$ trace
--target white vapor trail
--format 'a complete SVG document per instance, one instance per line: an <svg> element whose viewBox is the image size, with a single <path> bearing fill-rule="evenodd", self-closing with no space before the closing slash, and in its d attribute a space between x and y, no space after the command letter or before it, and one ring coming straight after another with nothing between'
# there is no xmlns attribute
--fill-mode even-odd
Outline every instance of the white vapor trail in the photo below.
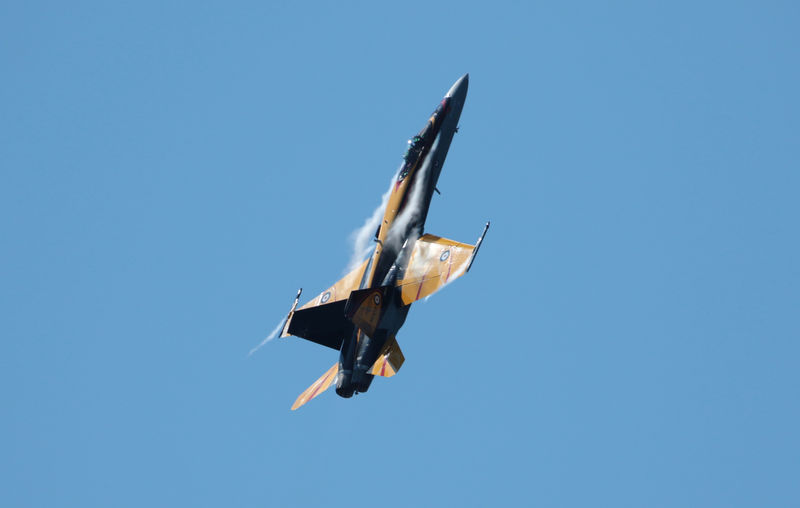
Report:
<svg viewBox="0 0 800 508"><path fill-rule="evenodd" d="M357 267L372 250L372 238L380 223L383 217L393 185L397 178L399 173L399 168L392 178L388 190L381 196L381 202L360 228L352 232L349 237L353 247L353 251L347 269L347 274ZM248 352L248 357L252 355L267 343L276 338L281 331L285 321L285 317L277 325L268 336L264 340Z"/></svg>
<svg viewBox="0 0 800 508"><path fill-rule="evenodd" d="M468 265L468 261L459 268L455 272L451 274L448 280L445 284L438 288L437 293L443 289L451 284L458 278L465 273L466 269ZM424 302L426 302L437 292L434 292L424 298Z"/></svg>
<svg viewBox="0 0 800 508"><path fill-rule="evenodd" d="M252 349L250 351L248 354L248 357L253 355L253 354L267 343L277 337L280 332L282 328L284 323L284 319L283 318L273 330L262 342Z"/></svg>
<svg viewBox="0 0 800 508"><path fill-rule="evenodd" d="M389 233L386 240L388 244L392 245L397 248L400 248L400 243L404 240L401 236L405 231L408 224L420 217L422 210L423 192L424 182L428 171L429 171L432 159L437 150L439 138L437 137L417 174L414 175L415 184L405 206L395 220ZM417 238L413 237L408 238L409 245L413 245Z"/></svg>
<svg viewBox="0 0 800 508"><path fill-rule="evenodd" d="M377 229L384 215L389 198L402 167L402 163L391 179L389 187L381 197L381 201L361 227L351 233L349 237L353 250L347 266L346 273L350 272L359 266L373 249L372 240ZM400 241L405 240L401 236L408 224L419 217L422 208L424 180L431 164L432 155L436 153L439 141L438 136L418 172L414 175L415 185L403 209L393 222L392 227L386 238L386 242L396 248L400 248ZM247 354L251 357L256 351L278 336L284 324L283 318L269 335ZM418 238L409 238L409 245L413 245Z"/></svg>
<svg viewBox="0 0 800 508"><path fill-rule="evenodd" d="M350 241L353 245L353 251L346 269L346 273L350 272L360 265L373 248L372 239L382 219L395 181L399 173L399 169L392 178L388 190L381 196L381 202L360 228L352 232L349 237Z"/></svg>

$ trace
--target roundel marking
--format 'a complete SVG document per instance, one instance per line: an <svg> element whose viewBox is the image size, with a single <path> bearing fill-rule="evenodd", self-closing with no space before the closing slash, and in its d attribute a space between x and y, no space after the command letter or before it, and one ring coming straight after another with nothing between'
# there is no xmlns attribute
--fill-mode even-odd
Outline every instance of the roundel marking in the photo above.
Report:
<svg viewBox="0 0 800 508"><path fill-rule="evenodd" d="M440 255L440 261L445 261L449 258L450 254L450 249L446 250Z"/></svg>
<svg viewBox="0 0 800 508"><path fill-rule="evenodd" d="M380 301L381 299L379 294L375 294L373 297L373 302L374 300L375 305L380 305Z"/></svg>
<svg viewBox="0 0 800 508"><path fill-rule="evenodd" d="M330 298L331 297L331 293L329 290L322 295L320 302L323 304L327 302Z"/></svg>

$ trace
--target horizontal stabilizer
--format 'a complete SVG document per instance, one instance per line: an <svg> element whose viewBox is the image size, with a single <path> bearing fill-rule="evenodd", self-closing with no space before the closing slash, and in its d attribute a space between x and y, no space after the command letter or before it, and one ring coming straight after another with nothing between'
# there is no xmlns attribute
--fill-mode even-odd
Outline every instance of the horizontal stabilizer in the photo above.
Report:
<svg viewBox="0 0 800 508"><path fill-rule="evenodd" d="M335 379L338 372L338 362L333 366L298 397L290 409L295 410L326 390L332 383Z"/></svg>
<svg viewBox="0 0 800 508"><path fill-rule="evenodd" d="M395 338L393 338L389 341L387 341L378 358L369 371L369 374L387 377L391 377L397 373L404 362L404 356Z"/></svg>

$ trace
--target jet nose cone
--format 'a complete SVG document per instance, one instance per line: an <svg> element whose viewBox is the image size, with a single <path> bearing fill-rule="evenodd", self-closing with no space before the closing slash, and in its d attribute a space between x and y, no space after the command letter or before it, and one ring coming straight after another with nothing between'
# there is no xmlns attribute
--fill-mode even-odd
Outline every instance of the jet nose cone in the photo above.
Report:
<svg viewBox="0 0 800 508"><path fill-rule="evenodd" d="M448 92L447 91L446 97L450 97L457 98L462 101L465 98L468 87L469 77L468 72L456 81Z"/></svg>

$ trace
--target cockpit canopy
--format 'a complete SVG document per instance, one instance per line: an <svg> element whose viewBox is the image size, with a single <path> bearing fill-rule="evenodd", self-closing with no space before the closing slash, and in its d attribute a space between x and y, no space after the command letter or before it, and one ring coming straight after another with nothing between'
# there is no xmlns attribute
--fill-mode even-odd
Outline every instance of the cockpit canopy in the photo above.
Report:
<svg viewBox="0 0 800 508"><path fill-rule="evenodd" d="M422 151L424 143L422 137L417 135L408 140L408 147L403 157L404 161L398 177L398 182L402 182L406 177L410 171L415 165Z"/></svg>
<svg viewBox="0 0 800 508"><path fill-rule="evenodd" d="M422 147L422 138L419 136L415 136L408 140L408 147L403 157L406 162L412 161L419 153Z"/></svg>

